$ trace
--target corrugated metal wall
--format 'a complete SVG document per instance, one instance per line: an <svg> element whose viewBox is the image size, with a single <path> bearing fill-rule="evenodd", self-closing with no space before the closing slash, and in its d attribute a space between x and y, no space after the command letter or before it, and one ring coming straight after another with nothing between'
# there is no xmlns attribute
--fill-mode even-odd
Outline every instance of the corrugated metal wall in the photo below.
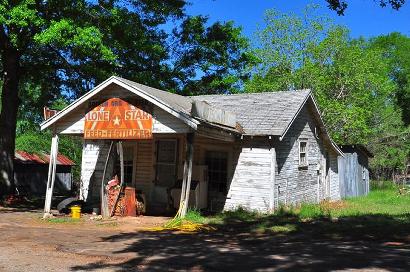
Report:
<svg viewBox="0 0 410 272"><path fill-rule="evenodd" d="M339 157L338 160L339 169L340 187L341 197L343 198L359 196L366 195L369 193L369 172L367 166L359 159L359 155L356 153L345 153L345 157Z"/></svg>

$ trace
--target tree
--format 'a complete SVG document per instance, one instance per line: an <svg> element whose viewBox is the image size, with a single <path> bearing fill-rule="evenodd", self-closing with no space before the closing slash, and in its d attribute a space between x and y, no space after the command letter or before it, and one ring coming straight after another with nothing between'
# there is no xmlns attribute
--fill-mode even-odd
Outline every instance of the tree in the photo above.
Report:
<svg viewBox="0 0 410 272"><path fill-rule="evenodd" d="M329 8L337 12L338 15L344 15L345 10L347 9L348 5L347 1L343 0L326 0L327 3ZM398 10L405 4L406 0L378 0L379 5L382 7L390 6L392 8L396 10Z"/></svg>
<svg viewBox="0 0 410 272"><path fill-rule="evenodd" d="M380 50L383 52L383 56L385 60L389 65L389 74L396 84L395 95L396 103L400 106L402 113L402 119L406 126L410 125L410 49L410 38L397 32L386 35L377 37L371 40L371 46Z"/></svg>
<svg viewBox="0 0 410 272"><path fill-rule="evenodd" d="M2 76L2 88L0 122L0 195L12 191L13 183L13 161L17 120L18 116L29 116L30 120L39 121L39 115L35 114L42 106L60 98L71 100L89 90L97 83L111 75L116 74L152 86L183 93L187 93L187 86L194 86L202 92L212 89L221 92L234 86L232 79L238 73L247 57L243 50L246 46L246 41L240 36L240 30L231 23L216 23L208 26L206 17L189 17L184 12L187 2L183 0L159 1L138 0L120 1L109 0L91 1L66 1L14 0L12 1L0 1L0 53ZM163 26L167 23L174 25L173 31L166 31ZM183 61L191 55L197 62ZM196 22L194 29L191 22ZM202 67L195 64L202 63ZM181 44L184 48L178 49Z"/></svg>
<svg viewBox="0 0 410 272"><path fill-rule="evenodd" d="M265 21L267 26L257 32L259 44L254 52L260 61L250 69L255 73L251 80L246 83L245 88L248 92L261 91L273 91L303 89L307 88L312 89L317 99L325 122L333 138L340 144L365 143L369 141L372 130L371 122L375 112L379 109L384 107L394 87L388 75L388 68L379 51L375 49L371 49L366 41L362 39L356 40L349 39L348 29L334 25L327 19L316 15L310 6L303 16L284 14L268 10Z"/></svg>

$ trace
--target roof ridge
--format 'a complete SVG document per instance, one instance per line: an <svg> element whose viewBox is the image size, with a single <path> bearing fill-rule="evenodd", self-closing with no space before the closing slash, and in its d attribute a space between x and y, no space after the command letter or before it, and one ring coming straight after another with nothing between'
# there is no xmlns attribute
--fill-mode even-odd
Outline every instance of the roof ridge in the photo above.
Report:
<svg viewBox="0 0 410 272"><path fill-rule="evenodd" d="M296 90L288 90L276 91L258 92L250 92L252 93L244 92L240 93L222 94L212 94L198 95L188 96L192 98L199 97L207 97L216 96L214 97L221 96L239 96L250 95L255 96L265 94L269 94L286 93L299 92L297 93L306 92L311 92L311 89L300 89Z"/></svg>
<svg viewBox="0 0 410 272"><path fill-rule="evenodd" d="M127 79L117 76L113 76L117 79L121 81L124 81L128 84L134 84L141 85L141 86L156 90L164 93L173 95L186 98L190 98L190 96L186 96L179 94L164 90L160 89L150 86L137 82Z"/></svg>

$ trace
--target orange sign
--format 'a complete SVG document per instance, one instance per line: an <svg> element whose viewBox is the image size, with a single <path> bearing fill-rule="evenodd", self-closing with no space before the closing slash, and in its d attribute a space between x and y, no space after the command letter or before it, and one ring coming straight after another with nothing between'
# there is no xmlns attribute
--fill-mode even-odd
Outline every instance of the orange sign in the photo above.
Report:
<svg viewBox="0 0 410 272"><path fill-rule="evenodd" d="M85 139L152 139L152 128L153 124L152 119L152 115L142 109L119 98L111 98L95 107L85 114L84 136Z"/></svg>

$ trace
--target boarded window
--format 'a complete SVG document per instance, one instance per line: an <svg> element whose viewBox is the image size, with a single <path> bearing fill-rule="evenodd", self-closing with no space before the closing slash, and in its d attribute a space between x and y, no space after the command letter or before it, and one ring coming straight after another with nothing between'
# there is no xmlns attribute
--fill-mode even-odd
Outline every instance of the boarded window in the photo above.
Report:
<svg viewBox="0 0 410 272"><path fill-rule="evenodd" d="M227 192L227 174L228 156L227 152L212 151L208 151L206 154L206 164L208 167L208 172L209 190L214 192L218 192L226 194Z"/></svg>
<svg viewBox="0 0 410 272"><path fill-rule="evenodd" d="M308 143L307 139L300 139L299 142L299 166L307 166L308 164Z"/></svg>
<svg viewBox="0 0 410 272"><path fill-rule="evenodd" d="M157 143L156 169L156 181L159 186L170 187L174 186L176 179L177 150L177 140L159 140Z"/></svg>

